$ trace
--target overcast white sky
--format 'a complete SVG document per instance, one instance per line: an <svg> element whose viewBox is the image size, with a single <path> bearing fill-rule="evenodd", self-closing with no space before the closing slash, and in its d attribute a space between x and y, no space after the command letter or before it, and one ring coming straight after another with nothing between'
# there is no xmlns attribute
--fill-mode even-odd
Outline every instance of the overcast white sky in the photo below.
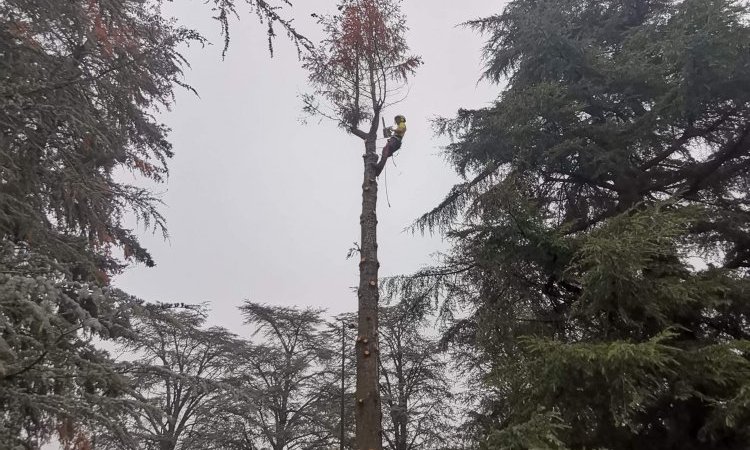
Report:
<svg viewBox="0 0 750 450"><path fill-rule="evenodd" d="M115 279L116 286L149 301L196 303L206 301L212 305L211 322L240 332L242 322L236 308L245 298L271 304L327 307L333 314L356 310L356 296L350 288L358 283L358 261L345 259L348 250L359 238L363 144L329 122L312 120L303 126L299 93L306 91L306 73L300 69L295 49L281 36L276 42L275 58L269 59L264 29L249 13L233 26L231 48L223 62L218 27L203 2L182 0L168 5L167 13L205 33L216 45L203 49L194 47L186 53L192 65L185 79L199 91L200 99L187 92L179 92L174 110L163 115L164 122L171 127L175 154L163 197L171 237L169 241L144 233L143 240L157 261L157 268L134 267ZM386 166L391 208L387 206L382 174L379 207L379 256L382 276L411 272L432 261L431 254L446 247L439 237L417 237L401 230L442 199L456 178L439 153L444 142L435 137L429 123L432 116L452 116L458 108L487 105L500 89L480 82L482 37L457 25L463 21L500 12L504 1L403 0L409 28L408 39L413 52L422 55L425 63L411 83L409 98L386 115L406 114L409 130L395 164ZM332 12L335 0L299 1L289 11L300 31L314 38L320 35L309 14Z"/></svg>

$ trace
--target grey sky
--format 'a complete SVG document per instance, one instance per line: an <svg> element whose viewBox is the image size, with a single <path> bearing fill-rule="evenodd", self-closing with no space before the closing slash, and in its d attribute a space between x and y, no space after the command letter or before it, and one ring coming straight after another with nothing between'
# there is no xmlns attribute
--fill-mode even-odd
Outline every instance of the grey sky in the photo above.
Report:
<svg viewBox="0 0 750 450"><path fill-rule="evenodd" d="M192 48L186 54L192 65L185 78L199 91L200 98L180 91L173 111L164 114L163 119L173 130L171 137L176 154L163 198L171 239L164 243L159 236L144 235L143 241L157 260L156 268L134 267L114 280L119 288L150 301L211 302L211 322L240 332L241 320L235 308L245 299L283 305L321 306L335 313L356 310L356 295L350 290L358 281L357 261L345 260L346 252L359 238L363 144L340 130L332 122L312 120L303 126L299 93L306 91L306 78L293 47L282 37L277 40L274 59L269 59L263 27L247 13L233 27L230 52L223 62L217 24L209 20L210 12L200 1L170 3L166 12L204 32L216 45L204 49ZM394 167L389 161L386 174L392 208L388 208L381 174L379 206L379 256L382 276L411 272L432 261L431 254L445 247L439 238L419 237L401 231L417 217L437 204L457 179L440 155L441 141L435 138L428 120L438 115L452 116L457 108L480 106L492 100L499 88L478 82L481 70L480 51L483 39L475 33L455 26L460 22L500 11L503 1L404 0L404 9L410 29L408 39L413 52L423 56L425 63L411 83L408 99L386 113L389 118L399 112L407 116L409 130ZM300 0L290 12L300 31L315 39L319 35L309 13L332 12L334 0L318 0L304 4Z"/></svg>

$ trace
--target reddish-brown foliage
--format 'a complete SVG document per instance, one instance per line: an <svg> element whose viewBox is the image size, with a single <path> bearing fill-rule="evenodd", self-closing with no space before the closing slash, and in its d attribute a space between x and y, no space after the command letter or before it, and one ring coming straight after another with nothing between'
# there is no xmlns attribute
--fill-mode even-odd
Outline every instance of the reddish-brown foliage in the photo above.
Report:
<svg viewBox="0 0 750 450"><path fill-rule="evenodd" d="M325 115L339 122L341 126L352 132L363 122L370 120L371 129L376 129L380 112L387 106L400 100L403 95L399 91L421 63L421 57L408 55L409 49L404 37L405 23L397 0L345 0L339 5L340 15L322 18L327 37L315 51L305 58L305 67L310 73L309 78L317 93L306 98L306 110L311 113ZM314 100L321 97L326 98L333 112L329 113Z"/></svg>

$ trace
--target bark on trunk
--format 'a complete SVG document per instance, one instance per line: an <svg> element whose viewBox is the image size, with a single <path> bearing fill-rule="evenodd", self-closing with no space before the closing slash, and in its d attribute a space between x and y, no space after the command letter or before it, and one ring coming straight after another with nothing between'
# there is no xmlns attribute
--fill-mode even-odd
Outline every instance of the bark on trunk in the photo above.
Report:
<svg viewBox="0 0 750 450"><path fill-rule="evenodd" d="M377 204L377 183L376 166L378 159L376 151L376 135L372 131L365 142L363 194L361 221L360 265L360 280L358 292L358 320L356 406L356 450L382 450L382 429L381 420L382 416L379 389L378 364L379 353L378 334L378 308L379 296L378 287L377 226L376 208Z"/></svg>

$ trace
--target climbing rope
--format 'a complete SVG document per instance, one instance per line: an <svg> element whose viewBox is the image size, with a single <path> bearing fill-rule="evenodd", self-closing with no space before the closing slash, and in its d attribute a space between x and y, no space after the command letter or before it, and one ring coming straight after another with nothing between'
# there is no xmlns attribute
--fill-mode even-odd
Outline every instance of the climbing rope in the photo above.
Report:
<svg viewBox="0 0 750 450"><path fill-rule="evenodd" d="M388 187L387 178L387 164L385 168L384 166L384 180L386 195L387 203L389 208L391 208L391 204L390 204Z"/></svg>
<svg viewBox="0 0 750 450"><path fill-rule="evenodd" d="M385 189L386 193L386 198L389 209L390 208L392 207L389 198L389 194L387 178L387 164L386 164L383 169ZM398 168L395 162L395 158L397 153L393 153L389 158L392 162L394 167ZM390 138L378 138L377 141L387 140Z"/></svg>

